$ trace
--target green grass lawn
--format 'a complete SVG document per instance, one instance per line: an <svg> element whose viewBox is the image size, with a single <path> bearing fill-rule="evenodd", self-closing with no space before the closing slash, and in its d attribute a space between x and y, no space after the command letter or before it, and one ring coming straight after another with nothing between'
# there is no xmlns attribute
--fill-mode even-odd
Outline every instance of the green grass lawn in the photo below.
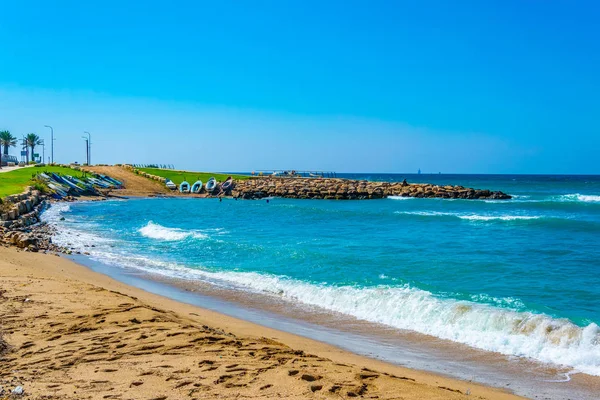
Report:
<svg viewBox="0 0 600 400"><path fill-rule="evenodd" d="M137 168L141 171L154 175L170 179L177 185L178 185L185 180L192 186L198 179L205 183L213 176L217 181L222 182L226 180L230 176L235 179L242 180L249 179L249 176L242 175L222 174L218 173L202 172L180 171L163 169L153 168Z"/></svg>
<svg viewBox="0 0 600 400"><path fill-rule="evenodd" d="M23 168L4 173L0 173L0 199L6 196L23 192L26 187L33 184L32 178L37 174L43 172L64 174L76 177L78 178L84 175L82 172L68 168L56 166L48 166L36 167Z"/></svg>

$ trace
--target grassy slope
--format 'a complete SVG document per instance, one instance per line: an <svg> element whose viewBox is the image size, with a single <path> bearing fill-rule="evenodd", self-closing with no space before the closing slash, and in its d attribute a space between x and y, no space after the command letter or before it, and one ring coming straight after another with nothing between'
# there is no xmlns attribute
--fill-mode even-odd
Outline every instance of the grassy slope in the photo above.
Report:
<svg viewBox="0 0 600 400"><path fill-rule="evenodd" d="M21 193L28 186L33 185L32 177L41 172L52 172L70 175L75 177L79 177L83 176L83 173L69 168L54 166L46 166L42 167L33 167L20 169L4 173L0 173L0 198L10 195Z"/></svg>
<svg viewBox="0 0 600 400"><path fill-rule="evenodd" d="M206 183L210 177L214 177L217 181L221 182L225 181L227 177L232 176L232 178L241 180L248 179L248 176L240 175L220 174L218 173L202 172L180 171L152 168L139 168L139 170L153 175L168 178L178 185L185 180L192 185L199 179L204 183Z"/></svg>

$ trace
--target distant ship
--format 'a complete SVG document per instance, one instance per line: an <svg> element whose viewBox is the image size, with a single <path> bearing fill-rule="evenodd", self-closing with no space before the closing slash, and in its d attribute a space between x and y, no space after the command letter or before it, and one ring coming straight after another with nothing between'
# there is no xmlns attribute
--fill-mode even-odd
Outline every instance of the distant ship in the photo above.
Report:
<svg viewBox="0 0 600 400"><path fill-rule="evenodd" d="M421 172L420 167L418 170L418 173L420 176Z"/></svg>

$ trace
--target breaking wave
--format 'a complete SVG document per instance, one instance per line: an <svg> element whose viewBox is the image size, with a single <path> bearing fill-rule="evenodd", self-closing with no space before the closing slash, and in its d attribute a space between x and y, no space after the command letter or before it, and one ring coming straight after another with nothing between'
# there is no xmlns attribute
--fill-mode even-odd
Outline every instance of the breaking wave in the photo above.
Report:
<svg viewBox="0 0 600 400"><path fill-rule="evenodd" d="M586 195L577 193L575 194L568 194L555 197L555 201L566 202L573 202L596 203L600 203L600 195Z"/></svg>
<svg viewBox="0 0 600 400"><path fill-rule="evenodd" d="M550 316L470 301L438 297L430 292L409 286L381 286L375 287L335 286L306 282L286 277L253 272L211 271L199 267L195 268L138 256L126 256L94 249L93 257L103 262L124 267L131 267L157 274L185 279L199 280L213 284L274 296L293 303L299 303L345 314L363 320L405 330L409 330L465 344L476 348L512 356L526 357L540 361L570 367L580 372L600 376L600 329L594 322L582 328L565 319L557 319ZM511 299L501 303L522 307L520 301Z"/></svg>
<svg viewBox="0 0 600 400"><path fill-rule="evenodd" d="M208 238L208 235L195 231L188 231L177 228L169 228L149 221L146 225L138 230L138 231L142 236L153 239L169 241L177 241L187 239L187 238L204 239Z"/></svg>

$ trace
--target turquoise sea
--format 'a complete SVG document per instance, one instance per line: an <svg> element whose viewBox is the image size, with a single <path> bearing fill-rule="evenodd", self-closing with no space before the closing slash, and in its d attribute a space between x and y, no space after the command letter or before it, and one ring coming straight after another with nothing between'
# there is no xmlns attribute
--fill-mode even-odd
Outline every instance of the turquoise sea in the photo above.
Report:
<svg viewBox="0 0 600 400"><path fill-rule="evenodd" d="M62 228L54 241L90 253L90 258L112 269L135 269L167 277L176 277L237 291L276 298L278 302L325 312L340 313L363 321L461 343L476 349L525 358L600 377L600 176L553 176L346 174L347 178L389 181L430 182L504 191L515 197L509 201L490 201L391 198L379 200L347 201L272 199L268 201L162 198L57 204L44 213L46 220Z"/></svg>

